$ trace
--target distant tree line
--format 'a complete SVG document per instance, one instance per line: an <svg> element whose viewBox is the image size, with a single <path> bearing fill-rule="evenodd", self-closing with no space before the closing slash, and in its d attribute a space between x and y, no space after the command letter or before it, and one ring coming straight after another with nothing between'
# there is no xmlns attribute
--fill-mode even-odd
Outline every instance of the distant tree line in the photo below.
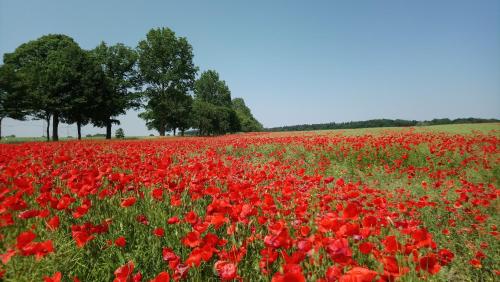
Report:
<svg viewBox="0 0 500 282"><path fill-rule="evenodd" d="M318 130L341 129L371 128L380 127L402 127L415 126L438 125L452 124L475 123L483 123L500 122L500 120L494 119L468 118L451 119L446 118L442 119L435 119L428 121L405 120L399 119L391 120L393 119L376 119L364 121L354 121L337 123L333 122L329 123L313 124L308 124L287 126L268 128L264 131L299 131Z"/></svg>
<svg viewBox="0 0 500 282"><path fill-rule="evenodd" d="M193 128L201 135L215 135L241 131L262 131L263 127L253 116L241 97L232 99L230 89L215 70L204 71L197 80L198 69L193 62L193 50L186 38L176 36L174 32L166 27L149 30L145 39L140 41L135 49L120 43L108 46L104 41L92 50L84 50L69 36L58 34L50 34L20 45L14 52L4 54L3 63L0 67L0 139L2 120L7 117L19 120L40 119L47 121L46 136L50 139L50 128L52 124L52 140L58 140L58 127L60 122L76 125L78 137L81 140L81 127L88 124L106 128L106 138L110 140L112 133L112 124L121 124L117 117L130 109L145 109L139 116L146 121L147 128L157 130L162 137L168 131L184 133L187 129Z"/></svg>

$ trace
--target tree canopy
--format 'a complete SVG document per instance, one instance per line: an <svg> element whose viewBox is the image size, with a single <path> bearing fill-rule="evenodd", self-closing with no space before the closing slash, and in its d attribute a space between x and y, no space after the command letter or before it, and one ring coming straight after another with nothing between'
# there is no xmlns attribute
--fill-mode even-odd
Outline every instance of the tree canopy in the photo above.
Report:
<svg viewBox="0 0 500 282"><path fill-rule="evenodd" d="M262 131L263 127L261 123L254 118L250 109L246 105L243 98L234 98L232 101L232 107L236 114L240 123L240 128L242 132L253 132Z"/></svg>
<svg viewBox="0 0 500 282"><path fill-rule="evenodd" d="M50 34L20 45L14 52L4 54L4 63L0 68L0 138L1 136L1 122L5 117L22 120L27 118L47 120L46 132L48 141L50 134L50 124L52 120L52 140L58 140L58 127L60 122L77 125L78 138L81 139L81 127L87 124L106 128L106 138L111 138L112 124L119 124L119 116L125 114L128 109L143 109L139 116L145 120L147 128L157 130L163 137L167 131L179 131L183 134L187 129L196 129L200 135L213 135L241 131L255 131L262 130L262 126L253 116L241 97L231 101L231 92L225 81L220 79L218 73L214 70L205 71L196 79L198 69L193 62L193 48L185 37L178 37L170 28L158 28L150 30L134 49L119 43L110 46L103 42L91 50L83 50L71 37L61 34Z"/></svg>
<svg viewBox="0 0 500 282"><path fill-rule="evenodd" d="M177 128L185 129L188 125L184 121L188 118L191 107L191 100L188 93L192 90L197 69L194 65L192 47L184 37L177 37L173 31L167 28L158 28L156 29L151 29L147 34L145 39L139 42L137 49L139 56L139 68L141 75L141 79L145 87L144 96L147 102L144 113L140 114L141 118L145 119L149 128L156 129L164 137L166 130L174 130L174 135Z"/></svg>
<svg viewBox="0 0 500 282"><path fill-rule="evenodd" d="M20 98L30 102L26 109L36 118L46 119L48 125L51 117L53 118L53 127L52 136L53 140L58 140L58 126L60 118L71 109L71 104L82 92L84 82L81 75L87 71L86 54L71 37L59 34L49 34L21 45L12 53L4 54L4 63L15 71Z"/></svg>
<svg viewBox="0 0 500 282"><path fill-rule="evenodd" d="M23 95L19 95L22 93L22 85L19 85L14 69L12 65L1 65L0 68L0 140L2 136L1 131L1 123L4 118L11 118L20 120L24 120L27 114L28 102Z"/></svg>
<svg viewBox="0 0 500 282"><path fill-rule="evenodd" d="M229 132L236 132L240 130L240 122L236 113L232 106L231 97L231 93L225 81L219 79L219 74L213 70L209 70L202 73L199 79L195 83L194 95L195 94L192 118L193 126L198 129L200 135L204 135L223 134Z"/></svg>
<svg viewBox="0 0 500 282"><path fill-rule="evenodd" d="M136 66L137 60L137 53L131 48L119 43L109 47L105 42L101 42L101 44L91 51L91 54L100 66L101 70L104 74L104 84L96 102L96 113L92 119L93 124L100 127L106 127L106 138L111 139L112 123L120 124L116 117L122 114L125 114L127 109L140 107L140 95L132 90L137 90L140 86L139 74Z"/></svg>

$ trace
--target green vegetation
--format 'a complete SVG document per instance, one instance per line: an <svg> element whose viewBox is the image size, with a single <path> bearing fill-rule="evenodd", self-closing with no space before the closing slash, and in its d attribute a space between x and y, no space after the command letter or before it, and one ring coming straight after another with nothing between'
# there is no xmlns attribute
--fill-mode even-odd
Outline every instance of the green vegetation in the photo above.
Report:
<svg viewBox="0 0 500 282"><path fill-rule="evenodd" d="M118 128L115 133L115 137L119 139L123 139L125 137L124 130L122 128Z"/></svg>
<svg viewBox="0 0 500 282"><path fill-rule="evenodd" d="M242 98L236 98L232 100L232 107L236 112L239 122L240 120L241 131L246 132L255 132L262 131L263 127L261 123L254 118L250 109L246 105Z"/></svg>
<svg viewBox="0 0 500 282"><path fill-rule="evenodd" d="M136 52L132 49L120 43L112 46L108 46L103 42L91 52L93 56L100 66L100 70L104 75L103 85L97 98L95 110L95 114L92 118L92 122L95 126L106 127L106 138L111 139L112 123L119 124L119 121L115 118L119 115L124 114L127 109L140 107L140 92L130 92L131 89L139 90L140 86L139 75L136 68L137 56Z"/></svg>
<svg viewBox="0 0 500 282"><path fill-rule="evenodd" d="M195 96L193 108L193 115L192 120L194 125L199 129L198 133L201 135L207 135L222 134L225 132L235 132L240 130L240 121L235 111L232 107L231 94L229 88L224 81L219 79L219 74L213 70L209 70L202 73L200 77L195 83Z"/></svg>
<svg viewBox="0 0 500 282"><path fill-rule="evenodd" d="M161 136L165 136L166 130L171 130L175 133L178 127L182 132L190 127L189 121L192 99L189 93L192 89L197 69L193 63L193 55L192 48L187 39L182 37L178 38L173 31L167 28L153 29L148 32L145 40L140 41L138 46L139 62L139 66L141 77L145 87L144 96L147 101L146 111L139 116L146 121L148 128L157 130Z"/></svg>
<svg viewBox="0 0 500 282"><path fill-rule="evenodd" d="M427 126L405 127L389 127L369 128L349 129L345 129L331 130L332 133L337 134L353 135L372 134L378 135L381 134L385 134L389 132L401 132L405 131L414 130L418 132L430 132L456 134L472 134L479 133L500 136L500 123L472 123L468 124L459 124L437 125ZM324 129L319 131L315 131L319 134L324 133Z"/></svg>
<svg viewBox="0 0 500 282"><path fill-rule="evenodd" d="M14 52L4 54L4 64L0 66L0 139L1 137L1 122L5 117L19 120L32 119L42 119L47 122L46 137L50 141L50 126L52 120L52 140L59 140L58 128L60 122L77 125L78 139L81 139L81 126L88 124L106 128L106 138L110 140L112 132L112 124L121 124L117 117L130 109L145 109L139 116L145 120L147 128L157 130L161 136L165 136L166 131L172 131L175 136L177 129L182 133L191 128L197 130L198 134L215 135L239 131L254 131L259 128L258 123L249 111L242 111L239 105L236 110L232 107L230 90L224 81L220 81L216 71L207 71L195 82L198 69L193 62L193 50L186 38L176 36L174 32L166 27L149 30L145 39L139 42L136 50L120 43L110 46L103 42L92 50L83 50L70 36L59 34L50 34L20 45ZM193 92L197 98L193 103Z"/></svg>
<svg viewBox="0 0 500 282"><path fill-rule="evenodd" d="M451 120L446 118L444 119L435 119L428 121L405 120L399 119L394 120L388 119L376 119L364 121L356 121L337 123L333 122L329 123L315 124L309 124L275 127L266 129L266 131L278 132L279 131L307 131L318 130L341 129L371 128L384 127L400 127L425 126L455 124L474 123L495 123L500 122L500 120L494 119L466 118L462 118Z"/></svg>
<svg viewBox="0 0 500 282"><path fill-rule="evenodd" d="M164 271L185 281L217 281L237 275L244 281L292 281L278 278L285 274L302 278L293 281L316 281L323 279L346 281L375 281L379 279L403 281L495 281L499 267L498 214L498 157L496 137L484 134L453 135L404 129L365 129L365 134L343 136L344 132L359 133L363 130L279 133L232 136L228 138L188 138L169 140L165 138L156 141L68 142L56 145L35 143L4 147L1 157L7 169L0 171L5 187L4 216L2 228L3 281L38 281L61 272L62 281L72 281L75 276L81 281L112 281L127 262L134 262L134 274L140 272L144 281L149 281ZM424 131L456 130L460 127L472 129L483 125L421 126ZM30 253L40 242L50 242L54 250ZM355 279L358 267L374 274L363 280ZM232 264L232 271L223 272L216 266L227 260ZM23 243L21 236L31 232L36 236L34 242ZM266 252L274 254L272 258L264 256ZM288 267L292 258L295 268ZM132 280L128 274L124 281Z"/></svg>

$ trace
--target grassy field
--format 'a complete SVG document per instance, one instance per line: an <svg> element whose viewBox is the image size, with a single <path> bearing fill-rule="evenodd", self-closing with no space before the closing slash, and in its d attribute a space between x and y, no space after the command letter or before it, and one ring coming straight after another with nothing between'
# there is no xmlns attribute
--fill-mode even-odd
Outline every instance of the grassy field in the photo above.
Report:
<svg viewBox="0 0 500 282"><path fill-rule="evenodd" d="M406 131L412 129L418 132L440 132L454 134L472 134L476 133L491 134L498 136L500 135L500 123L485 123L481 124L461 124L439 125L430 126L404 127L393 127L371 128L356 129L336 130L327 130L335 133L337 132L341 132L347 135L374 134L382 134L388 131ZM325 131L314 131L319 133L323 133Z"/></svg>
<svg viewBox="0 0 500 282"><path fill-rule="evenodd" d="M497 281L500 270L498 196L500 161L498 134L499 124L476 124L405 128L388 128L302 132L242 134L205 138L159 138L108 142L100 140L84 142L43 142L0 145L0 273L4 281L54 281L71 281L76 278L81 281L167 281L171 279L187 281L214 281L240 279L244 281L421 281Z"/></svg>
<svg viewBox="0 0 500 282"><path fill-rule="evenodd" d="M456 134L472 134L478 132L478 133L491 134L498 136L500 135L500 123L484 123L482 124L459 124L445 125L425 126L413 127L416 131L431 132L442 132ZM325 134L325 132L342 133L347 135L376 134L383 133L388 130L393 131L409 130L411 128L401 127L383 127L381 128L348 129L346 130L330 130L312 131L321 134ZM8 143L6 144L29 142L42 142L46 141L46 137L15 137L3 136L2 140L0 140L0 143ZM146 139L156 138L149 136L127 136L125 140ZM105 137L83 137L82 140L103 140ZM60 137L60 141L74 141L75 138ZM293 132L278 132L277 135L289 134L293 134Z"/></svg>

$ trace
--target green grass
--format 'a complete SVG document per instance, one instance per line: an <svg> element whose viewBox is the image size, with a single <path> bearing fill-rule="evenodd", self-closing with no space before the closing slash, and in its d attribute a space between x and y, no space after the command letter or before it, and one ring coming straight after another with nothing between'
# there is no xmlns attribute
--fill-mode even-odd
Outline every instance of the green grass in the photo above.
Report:
<svg viewBox="0 0 500 282"><path fill-rule="evenodd" d="M0 143L11 144L19 143L32 142L47 142L47 139L44 137L3 137L0 141ZM114 137L113 136L111 140L126 140L149 139L154 138L156 137L144 136L126 136L126 137L122 139L118 139ZM82 140L107 140L103 137L82 137ZM77 138L60 137L58 141L77 141Z"/></svg>
<svg viewBox="0 0 500 282"><path fill-rule="evenodd" d="M432 235L439 248L447 248L455 254L455 260L434 276L427 277L432 281L497 281L494 271L500 269L499 239L487 232L478 232L473 227L476 223L472 209L489 217L480 227L489 230L500 224L498 200L493 199L489 207L482 207L468 202L454 214L446 211L459 196L463 179L475 185L489 184L499 187L500 175L497 152L483 155L483 136L475 137L475 131L498 136L499 124L465 124L455 125L418 127L410 130L429 134L413 134L406 128L383 128L305 132L271 133L264 143L252 144L251 139L244 139L245 146L238 142L228 143L226 138L188 138L202 143L202 147L190 147L188 141L173 145L168 142L90 142L86 144L70 142L61 143L77 151L87 149L86 145L98 145L93 155L81 163L49 165L44 173L51 173L55 170L56 186L66 193L68 189L58 177L71 170L85 171L88 165L99 165L111 161L113 172L134 173L142 177L156 171L155 167L141 167L146 163L158 164L155 154L164 153L163 149L171 145L169 153L176 165L191 165L200 161L204 166L213 166L202 175L204 185L227 189L227 181L248 181L238 171L253 172L248 176L273 173L275 177L251 185L258 193L271 190L275 199L284 198L279 182L284 182L290 175L298 184L293 189L302 189L308 181L301 182L297 171L303 169L306 175L332 176L356 183L360 181L368 187L380 190L384 198L393 204L411 202L424 198L435 203L438 208L412 208L413 216L403 215L407 220L418 220ZM74 219L70 212L56 211L61 218L61 228L51 233L44 228L45 219L35 218L23 221L16 219L16 224L3 229L0 253L4 252L21 232L35 225L40 239L53 241L57 251L38 262L32 257L15 256L5 267L5 281L36 281L45 276L61 270L67 279L76 274L82 281L111 281L116 268L132 259L146 281L169 267L161 259L161 247L171 247L184 261L191 251L180 243L180 239L192 229L185 221L175 225L167 225L165 220L177 214L181 219L187 211L194 210L200 217L204 216L212 199L206 195L193 201L186 190L179 192L183 205L175 207L170 205L170 191L163 202L155 201L150 195L151 186L164 184L154 183L147 187L140 183L137 191L121 191L100 201L95 194L88 197L94 205L83 218ZM247 254L238 267L238 273L247 281L270 281L272 277L261 274L258 264L260 252L264 247L262 240L257 240L247 246ZM89 221L96 224L110 218L113 223L108 233L100 234L83 248L76 248L69 226ZM257 224L255 216L247 226L238 222L238 231L229 237L224 227L218 230L210 226L209 231L237 246L252 234L251 229L262 238L268 234L267 225ZM337 196L332 184L325 191L314 185L308 197L309 224L312 229L317 228L316 217L323 212L318 209L319 201L327 196ZM408 149L405 142L391 141L383 147L375 147L376 142L357 148L352 136L371 134L370 140L380 141L387 137L405 137L407 141L417 140L424 135L431 138ZM471 151L463 154L458 150L445 150L442 155L432 154L428 145L438 146L446 143L453 143L456 138L448 134L460 134L472 141ZM187 281L219 281L212 265L216 259L212 260L188 272ZM289 223L296 220L294 213L286 214L286 210L294 210L296 203L292 200L276 201L279 212L275 216ZM360 254L354 241L350 239L355 258L363 265L381 272L381 264L373 257ZM309 280L322 277L332 262L326 260L321 263L303 263L304 270L313 273ZM480 269L473 268L468 262L484 241L490 245L484 251L486 256ZM170 170L167 179L174 182L195 177L195 169ZM381 235L369 238L380 247L380 239L393 234L403 241L406 236L390 226L381 228ZM119 204L122 197L135 195L141 191L145 196L130 208L121 208ZM422 277L416 274L414 261L400 259L402 264L413 270L400 281L419 281ZM127 246L123 249L107 244L120 236L127 237ZM39 162L36 148L26 157L31 161L23 163L23 169ZM328 204L333 210L351 199L340 196ZM154 227L165 227L166 237L158 238L151 234ZM137 214L146 214L151 225L145 226L135 220ZM391 172L386 172L386 166L392 167L406 155L401 167ZM416 171L412 178L405 168L429 168L428 172ZM270 268L271 275L281 268L283 257ZM204 153L210 148L218 153L214 162ZM481 160L465 166L461 164L471 155ZM30 206L35 206L35 195L25 197ZM323 138L330 138L339 142L325 143L314 141ZM429 175L439 172L450 172L437 179ZM453 231L449 237L441 233L445 227ZM448 226L448 219L457 219L457 226ZM244 159L242 163L232 164L229 158ZM131 157L135 154L143 156L142 163ZM106 177L99 190L110 186ZM228 179L222 172L226 169L232 171ZM442 188L431 188L437 182L442 182ZM328 257L323 249L316 256ZM422 181L428 182L430 189L423 188ZM396 206L391 206L392 212L401 213ZM483 167L485 159L492 167ZM451 205L444 204L444 199L451 201ZM295 140L289 136L304 136ZM261 170L251 170L261 164ZM445 185L452 185L452 189L444 189ZM72 208L81 204L79 199ZM21 138L18 142L31 141ZM447 190L446 198L441 194ZM470 197L478 196L468 192ZM261 141L258 135L254 140ZM183 155L182 150L190 152Z"/></svg>
<svg viewBox="0 0 500 282"><path fill-rule="evenodd" d="M427 126L405 127L388 127L372 128L350 129L327 130L315 131L315 132L323 134L326 132L338 133L342 132L343 134L350 135L375 134L382 134L388 131L406 131L413 127L417 132L440 132L454 134L472 134L478 132L486 134L493 134L500 137L500 123L479 123L477 124L461 124L439 125Z"/></svg>
<svg viewBox="0 0 500 282"><path fill-rule="evenodd" d="M329 133L351 135L376 134L382 134L388 131L406 131L412 128L418 132L440 132L454 134L472 134L476 133L491 134L496 136L500 136L500 123L477 123L475 124L459 124L441 125L427 126L405 127L388 127L372 128L350 129L321 130L315 131L304 131L313 133L324 134ZM47 141L45 137L10 137L4 136L0 141L0 143L6 143L41 142ZM157 136L126 136L124 140L147 139L161 138ZM300 135L305 133L301 131L293 131L289 132L275 132L270 134L283 135L281 134L290 135ZM83 137L82 140L105 140L105 137ZM60 141L68 141L77 140L75 138L60 137Z"/></svg>

